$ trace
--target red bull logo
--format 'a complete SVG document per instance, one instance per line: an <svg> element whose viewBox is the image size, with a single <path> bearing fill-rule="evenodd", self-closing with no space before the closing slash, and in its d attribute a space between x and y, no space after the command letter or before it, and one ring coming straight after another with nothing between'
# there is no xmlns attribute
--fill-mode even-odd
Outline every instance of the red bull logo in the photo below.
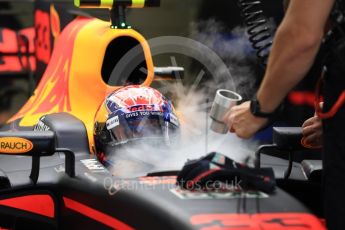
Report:
<svg viewBox="0 0 345 230"><path fill-rule="evenodd" d="M158 107L154 105L136 105L138 106L133 106L129 108L130 112L143 111L160 111L160 108L156 108Z"/></svg>

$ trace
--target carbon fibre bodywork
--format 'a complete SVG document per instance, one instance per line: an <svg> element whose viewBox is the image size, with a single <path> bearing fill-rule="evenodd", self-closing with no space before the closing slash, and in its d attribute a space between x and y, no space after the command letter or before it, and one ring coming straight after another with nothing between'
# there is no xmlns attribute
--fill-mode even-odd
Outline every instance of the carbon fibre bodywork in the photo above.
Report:
<svg viewBox="0 0 345 230"><path fill-rule="evenodd" d="M201 193L185 191L176 186L176 173L159 173L133 179L123 180L114 177L89 152L85 126L79 119L66 113L46 115L43 120L47 132L54 132L56 149L63 147L72 151L75 157L75 177L68 176L65 172L65 160L64 155L58 152L52 156L42 157L37 185L33 183L29 176L31 169L32 157L0 155L0 167L3 173L1 178L8 178L9 184L5 182L1 184L0 199L0 217L7 217L3 227L37 226L41 228L56 229L171 229L307 229L324 229L316 217L309 213L308 209L294 198L279 188L272 194L265 194L260 191L224 193Z"/></svg>

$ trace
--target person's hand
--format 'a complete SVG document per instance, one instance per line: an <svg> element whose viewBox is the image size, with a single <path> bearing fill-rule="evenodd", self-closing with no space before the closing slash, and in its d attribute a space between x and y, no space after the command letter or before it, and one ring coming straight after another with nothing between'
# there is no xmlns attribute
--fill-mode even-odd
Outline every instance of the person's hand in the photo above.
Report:
<svg viewBox="0 0 345 230"><path fill-rule="evenodd" d="M322 120L318 117L315 115L304 122L302 126L303 141L302 142L306 147L313 148L321 148L323 143L322 140L323 131L322 130Z"/></svg>
<svg viewBox="0 0 345 230"><path fill-rule="evenodd" d="M225 115L223 119L224 123L229 127L230 132L235 132L238 137L247 139L248 138L252 137L255 133L263 127L265 126L268 121L266 118L255 117L250 111L250 101L246 101L248 102L245 102L240 105L232 107Z"/></svg>

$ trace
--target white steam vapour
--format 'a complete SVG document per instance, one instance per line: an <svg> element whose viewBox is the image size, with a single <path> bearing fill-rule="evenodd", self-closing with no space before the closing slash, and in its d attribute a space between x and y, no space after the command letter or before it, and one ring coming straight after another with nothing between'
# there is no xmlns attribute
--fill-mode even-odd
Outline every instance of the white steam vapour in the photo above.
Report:
<svg viewBox="0 0 345 230"><path fill-rule="evenodd" d="M132 145L118 150L113 155L112 160L115 164L112 171L115 176L126 178L140 176L144 176L149 172L153 172L175 170L180 170L188 159L197 159L213 151L219 152L237 161L242 162L249 157L253 156L255 151L258 146L256 142L243 140L238 138L233 134L228 133L227 135L218 134L210 130L211 119L209 117L209 110L211 106L213 98L210 100L209 90L199 88L200 79L196 78L191 86L185 86L181 80L174 82L166 82L159 90L164 94L173 93L174 97L173 101L181 124L181 141L168 148L162 143L161 145L154 144L153 146L150 142ZM201 23L192 25L192 38L204 44L216 52L229 68L233 78L228 80L235 82L237 92L243 95L252 96L254 89L255 77L252 69L248 63L248 48L250 45L244 28L237 27L231 32L234 36L231 40L225 39L221 32L223 30L222 25L213 20L209 20ZM200 32L200 28L206 29ZM229 85L226 81L223 85ZM207 104L207 97L209 100Z"/></svg>
<svg viewBox="0 0 345 230"><path fill-rule="evenodd" d="M115 176L125 178L130 177L143 176L150 172L177 170L181 169L185 162L189 159L196 159L213 151L219 152L237 161L242 162L249 156L252 156L257 147L256 143L239 139L233 134L229 133L225 135L215 133L209 129L211 121L209 117L209 111L204 110L209 107L212 102L206 103L206 95L200 90L191 91L187 89L180 83L174 83L166 86L177 92L178 98L176 98L176 109L181 123L180 128L181 133L180 141L167 148L162 140L160 145L156 143L152 144L150 141L137 143L118 150L114 154L112 160L115 164L112 171Z"/></svg>
<svg viewBox="0 0 345 230"><path fill-rule="evenodd" d="M235 27L230 33L222 23L217 21L214 19L207 20L196 23L191 23L190 28L191 33L190 37L198 41L212 49L224 62L228 67L232 75L236 88L237 93L241 94L245 98L251 98L256 91L255 87L257 75L255 71L259 70L253 67L258 64L258 59L256 55L256 51L252 49L252 45L249 40L249 36L247 32L247 28L241 26ZM258 31L264 27L268 28L271 35L271 39L260 42L261 45L267 43L272 40L275 32L276 26L275 22L273 18L268 18L268 22L255 30ZM264 51L267 53L271 50L268 49Z"/></svg>
<svg viewBox="0 0 345 230"><path fill-rule="evenodd" d="M236 91L245 98L251 97L255 91L254 89L256 78L253 68L253 64L256 60L255 52L252 50L248 35L245 27L235 27L231 32L227 32L223 24L213 19L191 24L191 37L207 46L217 53L228 67L236 87Z"/></svg>

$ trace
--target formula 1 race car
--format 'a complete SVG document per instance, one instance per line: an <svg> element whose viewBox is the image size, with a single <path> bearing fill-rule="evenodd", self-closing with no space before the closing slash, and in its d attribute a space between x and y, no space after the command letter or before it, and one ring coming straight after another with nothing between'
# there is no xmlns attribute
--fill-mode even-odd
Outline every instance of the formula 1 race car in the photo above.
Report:
<svg viewBox="0 0 345 230"><path fill-rule="evenodd" d="M274 144L260 147L257 154L257 168L262 165L273 167L277 180L278 186L273 193L266 193L259 190L191 191L182 188L175 183L180 169L152 171L132 178L116 178L95 156L94 119L97 111L106 96L124 85L133 84L149 86L159 77L176 77L183 69L176 67L154 68L150 48L146 40L126 23L124 9L128 7L148 7L159 6L160 1L154 0L93 1L79 0L74 3L80 7L103 7L111 9L111 23L93 18L80 16L67 25L55 41L54 49L45 72L33 95L16 115L11 118L0 130L0 227L6 229L22 229L26 228L47 229L250 229L326 229L316 214L318 208L311 210L311 203L316 202L316 197L305 204L291 195L299 196L298 192L312 192L313 186L317 186L319 170L312 161L294 162L294 152L300 149L300 130L288 128L275 128ZM132 57L141 59L124 80L122 75L115 71L119 64L126 63L127 52L135 48L140 49L139 55ZM287 160L283 159L287 156L291 157Z"/></svg>
<svg viewBox="0 0 345 230"><path fill-rule="evenodd" d="M47 131L8 131L0 132L2 153L7 149L7 154L12 150L15 155L1 155L1 198L0 203L1 223L3 227L21 229L30 226L42 229L52 229L56 228L65 229L106 229L110 228L119 229L144 229L148 228L157 229L287 229L324 229L319 220L309 212L303 204L278 187L274 193L268 194L259 191L237 192L195 192L182 189L176 185L176 172L165 172L153 173L136 178L123 180L117 180L94 156L90 154L87 133L85 126L78 118L66 113L57 113L44 116L42 127L46 127Z"/></svg>

